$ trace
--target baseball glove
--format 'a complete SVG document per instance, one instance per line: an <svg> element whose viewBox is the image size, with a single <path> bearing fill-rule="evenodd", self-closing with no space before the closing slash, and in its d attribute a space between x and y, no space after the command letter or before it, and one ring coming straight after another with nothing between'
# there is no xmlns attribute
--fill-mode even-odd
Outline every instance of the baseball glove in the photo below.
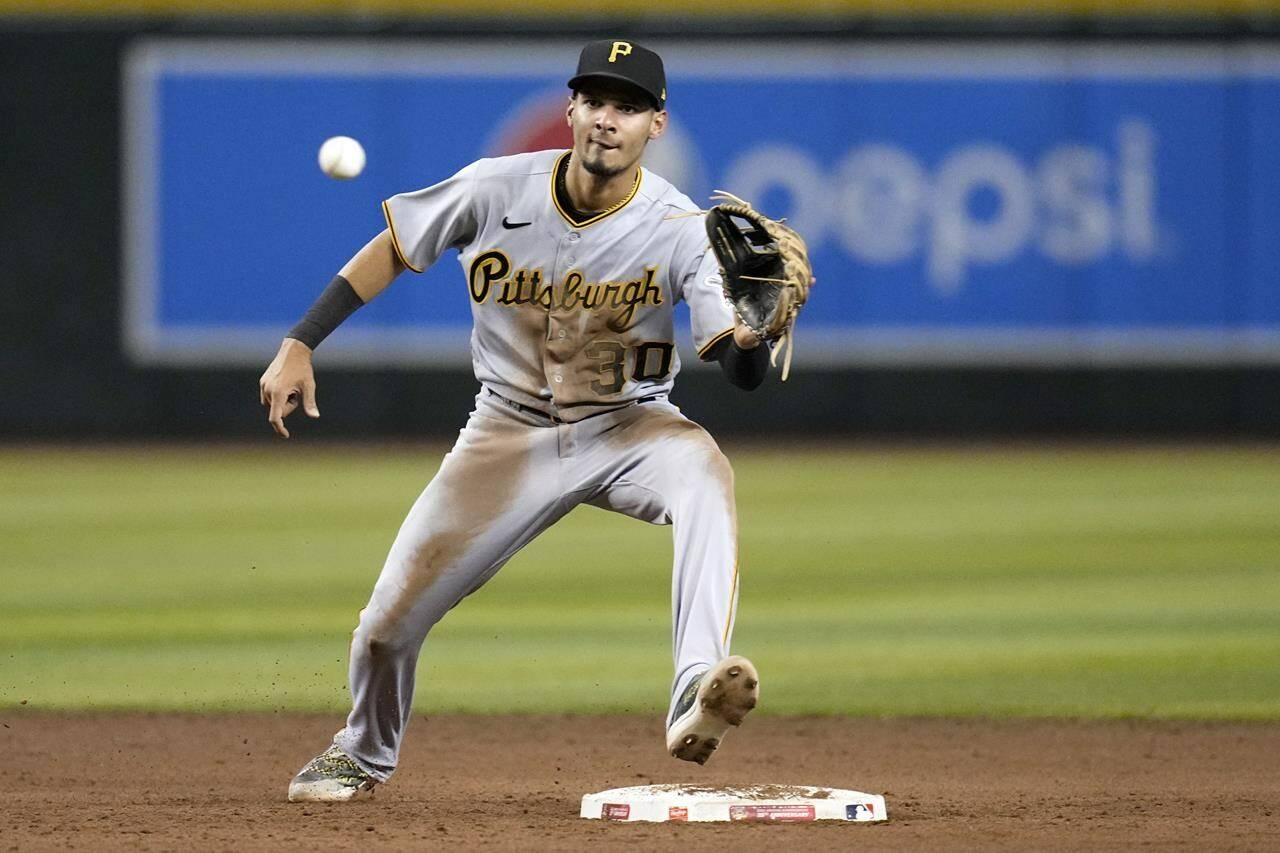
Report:
<svg viewBox="0 0 1280 853"><path fill-rule="evenodd" d="M787 380L792 355L795 321L814 281L805 242L794 229L757 211L748 202L719 189L711 199L721 202L706 212L706 228L710 243L722 272L722 285L726 298L742 321L764 341L777 343L771 354L771 363L776 363L777 351L785 349L781 379Z"/></svg>

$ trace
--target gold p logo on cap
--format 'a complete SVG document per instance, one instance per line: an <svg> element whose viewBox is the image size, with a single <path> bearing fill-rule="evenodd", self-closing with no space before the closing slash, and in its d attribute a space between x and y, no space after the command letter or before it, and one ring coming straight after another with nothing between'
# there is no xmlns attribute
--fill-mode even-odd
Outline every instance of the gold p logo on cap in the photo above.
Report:
<svg viewBox="0 0 1280 853"><path fill-rule="evenodd" d="M608 61L612 63L616 62L618 56L626 56L631 54L632 50L632 44L622 41L614 41Z"/></svg>

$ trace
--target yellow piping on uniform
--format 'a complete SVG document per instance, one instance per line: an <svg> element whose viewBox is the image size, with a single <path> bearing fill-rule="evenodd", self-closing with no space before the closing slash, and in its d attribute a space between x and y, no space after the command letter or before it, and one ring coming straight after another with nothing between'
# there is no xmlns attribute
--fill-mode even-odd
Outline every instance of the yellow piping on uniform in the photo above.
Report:
<svg viewBox="0 0 1280 853"><path fill-rule="evenodd" d="M735 604L739 578L738 564L735 558L733 579L731 589L729 607L729 611L723 635L722 643L727 644L731 627L733 623Z"/></svg>
<svg viewBox="0 0 1280 853"><path fill-rule="evenodd" d="M408 261L406 256L402 250L398 239L396 233L389 207L386 201L382 201L382 208L391 236L393 244L393 248L399 260L407 268L416 273L421 273L425 270L416 268Z"/></svg>
<svg viewBox="0 0 1280 853"><path fill-rule="evenodd" d="M565 158L570 156L571 151L567 151L558 158L551 171L551 185L550 189L553 204L558 212L567 223L576 228L586 227L618 211L632 200L640 188L643 173L641 168L637 166L635 181L629 193L613 206L583 221L576 221L560 206L556 191L556 178L559 172L561 164Z"/></svg>
<svg viewBox="0 0 1280 853"><path fill-rule="evenodd" d="M733 334L735 327L731 327L717 334L697 352L700 359L716 344L727 336Z"/></svg>

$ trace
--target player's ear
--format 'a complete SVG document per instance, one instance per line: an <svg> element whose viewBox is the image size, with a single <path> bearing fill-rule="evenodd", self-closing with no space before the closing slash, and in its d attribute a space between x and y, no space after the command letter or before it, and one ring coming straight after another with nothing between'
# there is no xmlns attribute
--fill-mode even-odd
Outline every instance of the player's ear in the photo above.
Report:
<svg viewBox="0 0 1280 853"><path fill-rule="evenodd" d="M572 128L572 115L576 100L576 91L569 96L569 97L565 115L566 119L566 124Z"/></svg>
<svg viewBox="0 0 1280 853"><path fill-rule="evenodd" d="M657 140L665 131L668 120L668 113L665 109L660 111L656 111L651 119L651 124L648 138L651 140Z"/></svg>

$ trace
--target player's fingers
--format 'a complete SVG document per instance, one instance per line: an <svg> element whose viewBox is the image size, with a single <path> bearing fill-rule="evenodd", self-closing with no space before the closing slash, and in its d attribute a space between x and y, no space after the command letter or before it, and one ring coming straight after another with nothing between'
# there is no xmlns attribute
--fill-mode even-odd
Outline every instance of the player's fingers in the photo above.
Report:
<svg viewBox="0 0 1280 853"><path fill-rule="evenodd" d="M297 400L292 396L281 406L278 417L277 422L273 425L282 437L287 438L291 435L284 424L285 419L297 409Z"/></svg>
<svg viewBox="0 0 1280 853"><path fill-rule="evenodd" d="M285 409L286 403L282 401L280 395L274 395L271 400L268 419L273 428L278 435L283 438L289 438L289 431L285 428L283 420L288 413Z"/></svg>
<svg viewBox="0 0 1280 853"><path fill-rule="evenodd" d="M260 389L260 404L264 406L269 406L270 404L265 381L260 381L259 391Z"/></svg>
<svg viewBox="0 0 1280 853"><path fill-rule="evenodd" d="M303 386L303 404L304 410L309 417L317 419L320 415L316 400L316 386L314 382L306 382Z"/></svg>

